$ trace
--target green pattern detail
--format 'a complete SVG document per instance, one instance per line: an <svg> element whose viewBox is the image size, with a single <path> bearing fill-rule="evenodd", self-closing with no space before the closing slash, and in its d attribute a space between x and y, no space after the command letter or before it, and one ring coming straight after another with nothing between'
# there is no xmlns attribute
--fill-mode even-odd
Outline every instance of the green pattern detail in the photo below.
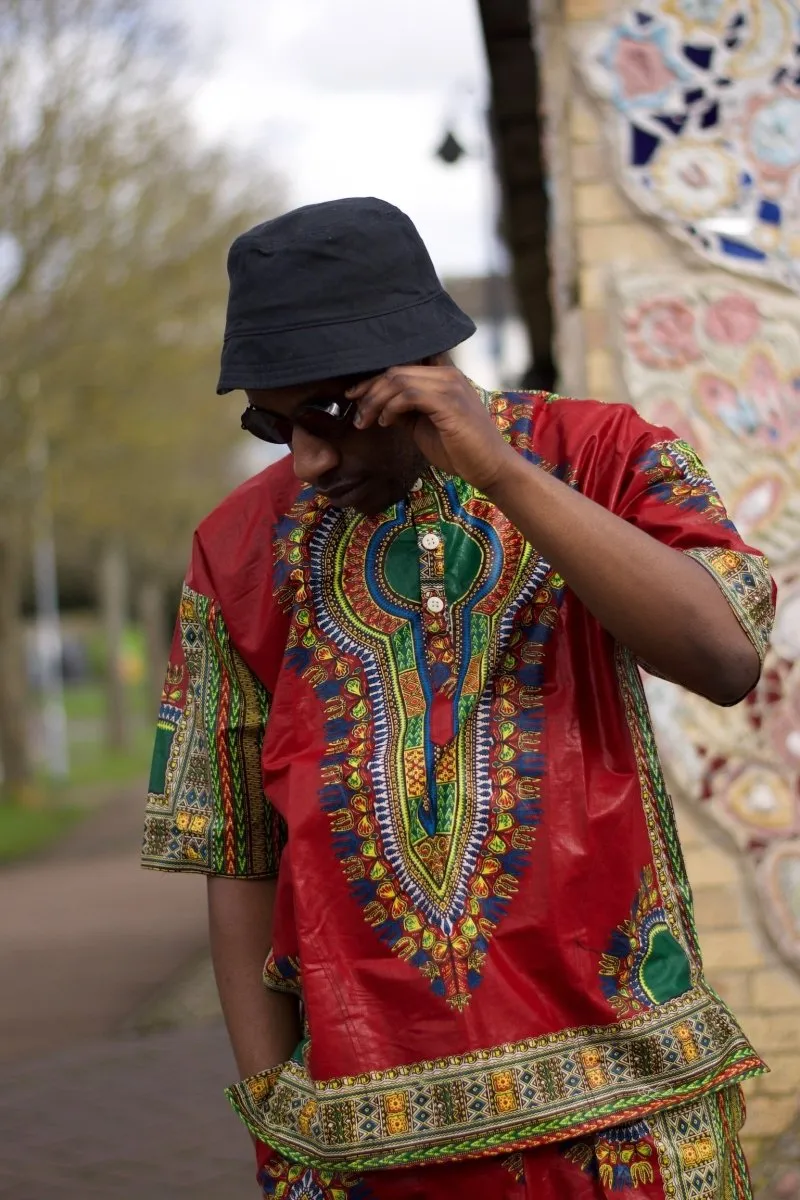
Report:
<svg viewBox="0 0 800 1200"><path fill-rule="evenodd" d="M651 931L647 950L641 967L641 979L643 987L654 1003L660 1004L683 994L689 990L692 984L690 966L685 951L672 935L666 925L661 925Z"/></svg>
<svg viewBox="0 0 800 1200"><path fill-rule="evenodd" d="M189 672L182 708L169 707L171 722L159 721L145 823L143 865L160 869L193 871L249 878L274 877L286 837L285 826L264 795L261 773L261 749L270 703L269 695L232 646L218 603L184 586L180 609L180 647L168 671L168 681Z"/></svg>
<svg viewBox="0 0 800 1200"><path fill-rule="evenodd" d="M439 784L436 832L452 839L446 865L438 880L431 874L427 863L417 856L415 848L427 838L417 803L430 785L426 777L418 775L420 791L412 791L403 756L414 751L423 754L426 744L425 715L408 714L398 678L403 671L424 672L427 666L417 661L412 623L407 619L389 634L374 624L367 623L343 585L351 546L363 518L358 514L340 521L326 548L322 577L330 612L336 614L336 620L358 644L369 646L376 654L385 691L385 710L391 713L393 727L390 790L403 845L409 849L415 870L432 901L446 908L461 871L458 836L463 822L463 797L473 795L470 756L464 748L471 733L469 720L493 670L490 649L501 621L539 560L529 545L523 545L513 576L506 581L505 592L491 615L473 608L463 624L469 624L473 657L481 657L474 690L464 691L457 697L457 725L453 757L457 776L451 785ZM433 492L445 545L445 559L448 564L448 543L457 565L446 579L455 629L460 627L460 607L475 586L485 566L485 554L477 536L467 531L464 515L458 520L442 487ZM382 557L383 574L398 597L414 591L419 599L419 554L416 531L409 516L409 525L393 535ZM461 489L456 482L456 491L468 501L475 498L475 490L465 484ZM413 556L416 589L410 582L410 561ZM389 510L388 519L396 517L396 510Z"/></svg>
<svg viewBox="0 0 800 1200"><path fill-rule="evenodd" d="M440 526L445 547L445 589L448 603L453 606L466 595L482 568L483 555L480 545L460 526L454 523L443 521ZM389 588L405 600L414 603L419 603L421 599L419 564L419 550L416 531L412 526L401 530L391 541L384 559L385 580Z"/></svg>
<svg viewBox="0 0 800 1200"><path fill-rule="evenodd" d="M215 714L219 712L221 669L218 653L211 653L208 662L206 688L203 707L203 715L205 722L212 793L221 800L215 805L214 815L211 825L212 849L211 867L217 871L224 858L225 807L221 797L221 788L219 750ZM203 603L198 605L207 628L208 612L206 597L201 597Z"/></svg>
<svg viewBox="0 0 800 1200"><path fill-rule="evenodd" d="M149 779L148 790L149 794L163 794L165 789L167 768L175 731L173 726L160 722L157 726Z"/></svg>
<svg viewBox="0 0 800 1200"><path fill-rule="evenodd" d="M404 599L411 602L419 602L421 597L418 563L418 546L416 532L412 526L401 530L393 539L385 554L384 563L385 580L391 590Z"/></svg>

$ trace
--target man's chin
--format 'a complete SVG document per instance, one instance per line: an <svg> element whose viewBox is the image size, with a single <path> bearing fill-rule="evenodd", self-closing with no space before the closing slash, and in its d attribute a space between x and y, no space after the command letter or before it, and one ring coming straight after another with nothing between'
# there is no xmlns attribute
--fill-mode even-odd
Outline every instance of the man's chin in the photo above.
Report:
<svg viewBox="0 0 800 1200"><path fill-rule="evenodd" d="M392 483L384 479L378 481L366 480L349 488L323 492L331 504L338 508L349 508L368 516L374 516L400 500L407 494L407 488L399 481Z"/></svg>
<svg viewBox="0 0 800 1200"><path fill-rule="evenodd" d="M350 506L365 516L375 516L403 498L403 494L381 492L381 494L369 495L359 499Z"/></svg>

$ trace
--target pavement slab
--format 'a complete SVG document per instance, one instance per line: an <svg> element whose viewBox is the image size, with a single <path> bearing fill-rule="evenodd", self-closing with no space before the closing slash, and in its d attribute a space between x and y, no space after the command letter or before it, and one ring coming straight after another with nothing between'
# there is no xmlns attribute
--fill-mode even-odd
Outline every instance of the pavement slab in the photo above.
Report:
<svg viewBox="0 0 800 1200"><path fill-rule="evenodd" d="M30 1061L0 1065L0 1200L166 1200L255 1200L260 1191L255 1182L254 1155L248 1134L225 1100L222 1088L237 1077L222 1023L211 1023L139 1037L99 1040Z"/></svg>
<svg viewBox="0 0 800 1200"><path fill-rule="evenodd" d="M39 861L0 873L0 1061L57 1050L110 1033L198 954L207 941L205 887L201 877L177 878L140 869L136 850L86 859Z"/></svg>
<svg viewBox="0 0 800 1200"><path fill-rule="evenodd" d="M118 792L60 843L30 861L0 870L0 1200L241 1200L258 1195L250 1137L225 1100L223 1090L237 1075L216 1002L208 956L204 879L141 870L138 857L144 788ZM136 1015L155 1013L142 1024Z"/></svg>

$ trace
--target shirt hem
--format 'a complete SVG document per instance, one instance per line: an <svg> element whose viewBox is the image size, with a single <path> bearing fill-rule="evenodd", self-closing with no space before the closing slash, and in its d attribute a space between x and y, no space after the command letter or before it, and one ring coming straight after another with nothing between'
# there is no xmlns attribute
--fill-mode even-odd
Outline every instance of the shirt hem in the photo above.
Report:
<svg viewBox="0 0 800 1200"><path fill-rule="evenodd" d="M642 1015L608 1026L577 1028L520 1042L354 1076L318 1081L311 1079L303 1055L235 1084L225 1094L252 1134L297 1163L355 1171L442 1161L475 1155L504 1152L577 1137L594 1130L630 1121L767 1070L726 1008L711 991L701 986Z"/></svg>

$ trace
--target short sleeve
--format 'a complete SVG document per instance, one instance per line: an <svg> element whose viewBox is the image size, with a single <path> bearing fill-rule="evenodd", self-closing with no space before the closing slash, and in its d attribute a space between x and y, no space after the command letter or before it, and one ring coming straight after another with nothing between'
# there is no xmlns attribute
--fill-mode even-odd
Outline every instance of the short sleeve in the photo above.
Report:
<svg viewBox="0 0 800 1200"><path fill-rule="evenodd" d="M261 750L270 704L269 694L233 647L218 602L184 586L159 713L146 810L142 862L147 867L168 870L184 870L241 878L268 878L276 876L285 836L284 824L264 794L261 766Z"/></svg>
<svg viewBox="0 0 800 1200"><path fill-rule="evenodd" d="M696 450L666 429L650 426L634 414L627 446L616 447L623 457L612 510L663 543L688 554L713 576L763 663L774 619L775 589L765 556L744 543L730 518L716 488Z"/></svg>

